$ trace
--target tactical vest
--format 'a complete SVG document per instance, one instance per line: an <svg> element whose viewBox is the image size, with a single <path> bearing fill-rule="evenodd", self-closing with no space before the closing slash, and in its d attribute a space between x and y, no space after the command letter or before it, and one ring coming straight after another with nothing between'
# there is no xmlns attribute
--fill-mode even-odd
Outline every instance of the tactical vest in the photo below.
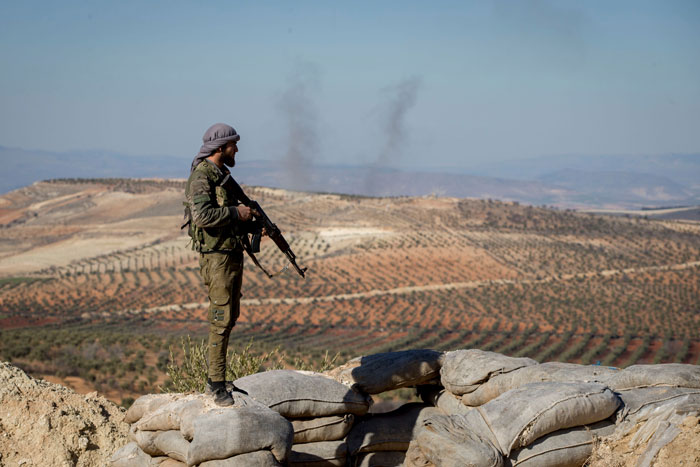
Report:
<svg viewBox="0 0 700 467"><path fill-rule="evenodd" d="M183 227L188 226L188 234L191 239L190 243L193 250L201 252L216 251L243 251L247 235L244 223L235 221L227 225L216 227L199 227L192 220L191 211L193 207L189 202L190 185L193 177L204 174L209 182L210 192L205 196L216 201L217 206L236 206L241 203L230 193L218 184L223 180L223 176L208 161L202 161L195 169L188 180L186 187L185 216L185 223ZM192 202L198 202L195 196Z"/></svg>

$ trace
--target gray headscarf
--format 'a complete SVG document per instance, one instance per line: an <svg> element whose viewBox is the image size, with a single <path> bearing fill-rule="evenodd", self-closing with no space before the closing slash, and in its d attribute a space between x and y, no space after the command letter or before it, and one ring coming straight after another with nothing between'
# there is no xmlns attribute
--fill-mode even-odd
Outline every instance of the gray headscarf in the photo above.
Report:
<svg viewBox="0 0 700 467"><path fill-rule="evenodd" d="M219 148L230 142L240 141L240 136L233 127L223 123L218 123L211 126L205 133L203 137L203 144L198 153L193 160L191 168L191 173L200 162L208 157Z"/></svg>

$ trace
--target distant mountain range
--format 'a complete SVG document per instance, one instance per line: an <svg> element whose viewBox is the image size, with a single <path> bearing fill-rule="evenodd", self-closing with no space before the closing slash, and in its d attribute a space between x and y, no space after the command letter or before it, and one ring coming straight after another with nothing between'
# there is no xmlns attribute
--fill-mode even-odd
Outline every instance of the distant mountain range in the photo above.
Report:
<svg viewBox="0 0 700 467"><path fill-rule="evenodd" d="M288 169L278 161L241 159L233 173L241 183L307 191L328 192L372 196L418 196L429 195L484 198L518 201L529 204L579 208L631 208L694 205L700 204L700 154L657 156L561 156L518 160L443 171L398 170L379 167L330 165ZM102 151L49 152L0 146L0 158L3 168L0 178L0 194L41 180L56 178L183 178L187 177L190 159L170 156L154 156L140 157Z"/></svg>

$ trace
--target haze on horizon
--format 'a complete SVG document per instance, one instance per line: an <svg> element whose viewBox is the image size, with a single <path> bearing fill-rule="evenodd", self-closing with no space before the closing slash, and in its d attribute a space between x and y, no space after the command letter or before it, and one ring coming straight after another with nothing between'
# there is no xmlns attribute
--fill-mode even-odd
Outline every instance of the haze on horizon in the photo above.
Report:
<svg viewBox="0 0 700 467"><path fill-rule="evenodd" d="M217 120L232 124L242 136L241 158L278 160L294 167L299 163L369 165L418 168L459 167L546 155L583 154L591 155L697 153L700 147L700 4L696 1L578 1L568 0L392 2L164 2L57 2L3 2L0 8L0 145L54 151L98 149L133 155L170 155L188 159L197 152L203 131Z"/></svg>

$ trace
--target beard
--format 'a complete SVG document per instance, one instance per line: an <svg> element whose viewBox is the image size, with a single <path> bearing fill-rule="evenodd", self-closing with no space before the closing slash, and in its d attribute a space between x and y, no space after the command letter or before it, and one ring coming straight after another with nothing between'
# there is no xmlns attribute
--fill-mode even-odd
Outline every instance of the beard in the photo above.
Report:
<svg viewBox="0 0 700 467"><path fill-rule="evenodd" d="M228 156L223 159L224 164L228 167L233 168L235 165L235 156Z"/></svg>

